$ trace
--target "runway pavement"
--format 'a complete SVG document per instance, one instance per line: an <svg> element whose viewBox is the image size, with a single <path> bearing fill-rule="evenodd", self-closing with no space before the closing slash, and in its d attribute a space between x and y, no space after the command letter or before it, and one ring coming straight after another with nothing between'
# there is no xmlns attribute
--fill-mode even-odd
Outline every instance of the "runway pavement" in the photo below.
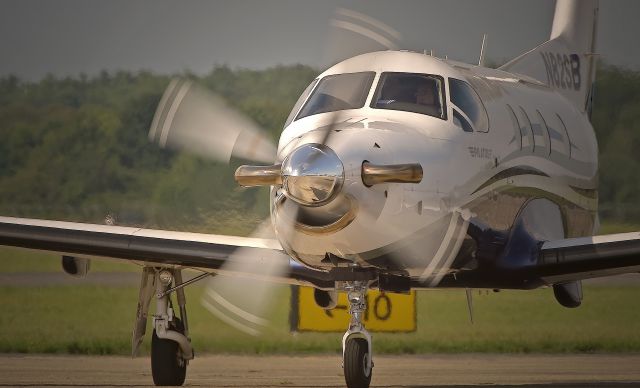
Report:
<svg viewBox="0 0 640 388"><path fill-rule="evenodd" d="M511 355L459 354L455 355L376 356L372 387L435 387L439 386L456 387L563 387L640 387L640 355ZM229 387L344 387L339 355L307 356L236 356L213 355L198 357L189 365L186 386ZM0 386L96 387L151 386L150 362L147 357L136 358L105 356L0 355Z"/></svg>

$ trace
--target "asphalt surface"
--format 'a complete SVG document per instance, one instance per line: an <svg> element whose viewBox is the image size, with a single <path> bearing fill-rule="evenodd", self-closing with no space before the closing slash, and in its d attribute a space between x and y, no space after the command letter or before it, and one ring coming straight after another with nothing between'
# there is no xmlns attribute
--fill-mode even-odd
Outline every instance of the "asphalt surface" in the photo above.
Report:
<svg viewBox="0 0 640 388"><path fill-rule="evenodd" d="M521 387L640 387L640 355L490 355L459 354L455 355L376 356L372 387ZM213 355L209 356L198 356L191 362L187 375L186 386L229 387L344 387L339 355L319 356L236 356ZM126 357L96 356L0 355L0 386L96 387L151 386L150 361L145 357L133 359Z"/></svg>

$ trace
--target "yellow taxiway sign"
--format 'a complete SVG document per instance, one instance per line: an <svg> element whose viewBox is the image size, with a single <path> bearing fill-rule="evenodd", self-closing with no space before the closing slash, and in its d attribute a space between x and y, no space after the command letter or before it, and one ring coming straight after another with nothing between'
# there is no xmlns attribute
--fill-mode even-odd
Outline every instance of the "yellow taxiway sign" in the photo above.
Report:
<svg viewBox="0 0 640 388"><path fill-rule="evenodd" d="M415 290L408 294L387 293L372 290L367 293L367 309L364 315L364 325L369 331L378 332L411 332L416 330L416 315ZM307 287L293 287L292 288L291 319L292 331L343 332L348 328L350 317L348 311L348 303L346 293L339 293L337 305L334 309L324 310L315 303L313 288Z"/></svg>

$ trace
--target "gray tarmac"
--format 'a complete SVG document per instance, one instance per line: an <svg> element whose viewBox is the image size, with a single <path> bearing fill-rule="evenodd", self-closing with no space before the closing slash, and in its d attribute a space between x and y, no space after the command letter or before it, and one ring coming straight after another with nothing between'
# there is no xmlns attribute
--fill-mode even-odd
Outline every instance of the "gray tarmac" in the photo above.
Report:
<svg viewBox="0 0 640 388"><path fill-rule="evenodd" d="M511 355L458 354L454 355L434 355L376 356L372 387L521 387L640 387L640 354L628 355ZM240 356L207 355L198 357L190 363L185 386L228 387L344 387L339 355L305 356ZM100 356L4 355L0 355L0 386L23 387L98 387L151 386L150 361L145 357L133 359L126 357Z"/></svg>

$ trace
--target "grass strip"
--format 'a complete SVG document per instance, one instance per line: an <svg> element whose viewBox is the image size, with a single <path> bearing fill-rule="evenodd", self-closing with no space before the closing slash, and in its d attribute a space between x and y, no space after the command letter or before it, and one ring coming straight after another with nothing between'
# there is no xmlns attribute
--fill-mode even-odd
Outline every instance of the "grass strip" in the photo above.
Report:
<svg viewBox="0 0 640 388"><path fill-rule="evenodd" d="M419 291L417 300L418 318L418 331L406 334L374 334L376 352L387 354L453 353L462 352L543 353L640 352L640 303L637 287L586 287L584 305L577 309L566 309L557 304L550 289L530 291L474 292L475 324L469 322L464 291L458 290ZM82 285L46 287L0 287L0 302L3 312L0 316L0 352L22 353L129 354L131 334L137 299L137 287L105 287ZM252 337L237 331L214 317L199 304L202 287L194 286L186 289L192 340L198 353L270 354L323 353L336 353L340 351L341 333L288 333L289 288L284 287L279 290L277 299L271 310L271 327L261 337ZM148 354L150 327L140 353Z"/></svg>

